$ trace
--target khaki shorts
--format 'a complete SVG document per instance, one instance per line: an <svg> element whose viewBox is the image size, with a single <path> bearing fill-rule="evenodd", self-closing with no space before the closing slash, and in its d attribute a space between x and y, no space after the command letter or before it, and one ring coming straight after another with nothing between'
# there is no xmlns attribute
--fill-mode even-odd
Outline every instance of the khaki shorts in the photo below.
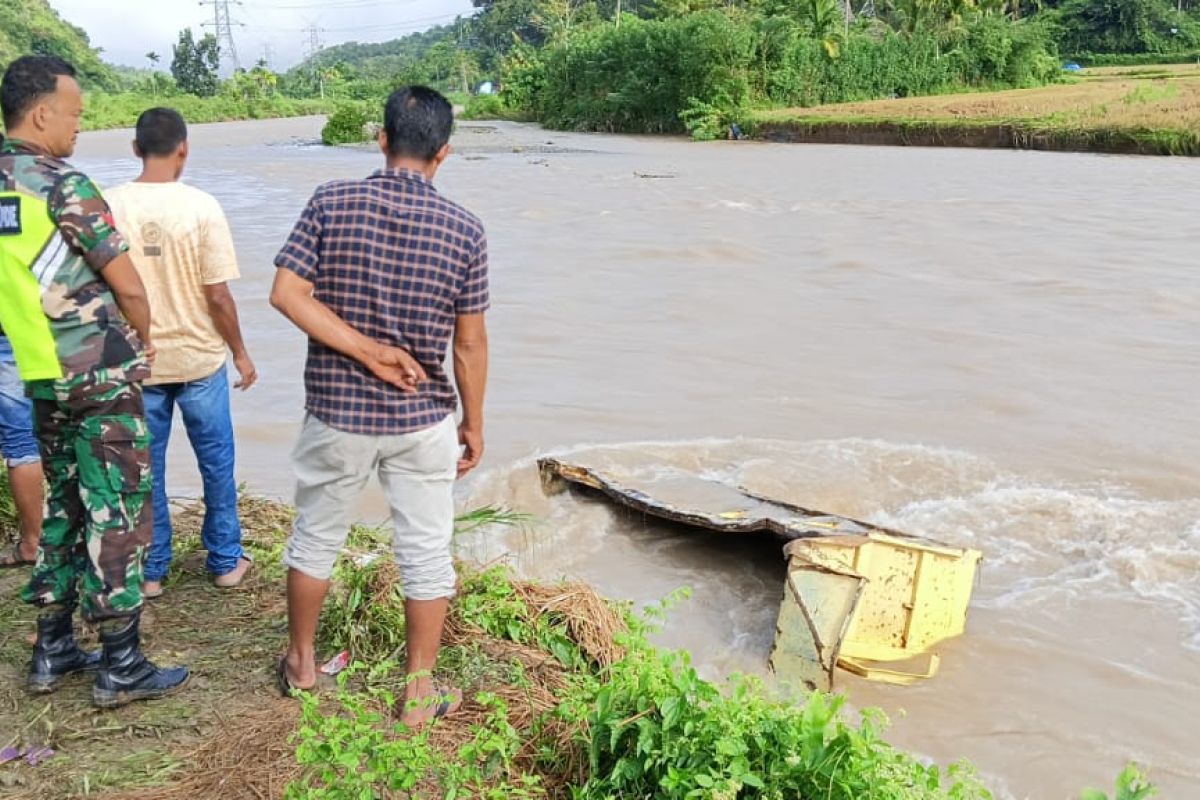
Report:
<svg viewBox="0 0 1200 800"><path fill-rule="evenodd" d="M349 532L357 499L373 473L377 474L390 504L393 522L393 549L407 599L429 600L453 597L456 581L451 552L454 519L453 488L460 448L453 416L429 428L403 435L376 436L347 433L330 427L309 413L292 456L297 482L295 499L298 515L282 563L316 579L328 580Z"/></svg>

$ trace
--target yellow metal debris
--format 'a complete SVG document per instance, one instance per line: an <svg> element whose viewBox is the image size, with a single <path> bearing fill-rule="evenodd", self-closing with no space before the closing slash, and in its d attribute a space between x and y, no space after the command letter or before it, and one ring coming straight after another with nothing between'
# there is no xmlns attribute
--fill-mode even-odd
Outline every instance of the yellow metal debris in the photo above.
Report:
<svg viewBox="0 0 1200 800"><path fill-rule="evenodd" d="M962 634L981 553L758 495L684 472L656 469L653 479L546 458L538 461L544 488L549 492L560 491L569 483L597 490L615 502L660 518L713 531L736 534L771 533L790 539L784 549L788 570L770 665L781 677L821 689L832 688L837 667L869 679L905 685L936 674L940 659L929 651L941 641ZM921 668L909 668L915 660Z"/></svg>

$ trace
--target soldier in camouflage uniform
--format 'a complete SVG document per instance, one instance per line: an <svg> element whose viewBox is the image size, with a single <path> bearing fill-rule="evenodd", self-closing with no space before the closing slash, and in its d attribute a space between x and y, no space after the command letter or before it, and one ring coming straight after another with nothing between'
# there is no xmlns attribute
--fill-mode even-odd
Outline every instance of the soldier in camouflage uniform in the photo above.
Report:
<svg viewBox="0 0 1200 800"><path fill-rule="evenodd" d="M187 669L158 669L141 654L139 634L143 561L153 533L148 436L140 382L148 376L153 351L148 338L150 317L145 292L103 198L93 182L61 160L73 154L83 100L71 66L54 57L28 56L12 62L0 83L0 103L8 136L0 146L0 323L10 337L21 377L33 402L35 425L49 487L39 557L23 599L42 608L28 685L35 692L53 692L66 674L96 670L92 701L103 708L166 695L187 683ZM81 600L84 618L99 623L102 654L86 653L75 642L71 614Z"/></svg>

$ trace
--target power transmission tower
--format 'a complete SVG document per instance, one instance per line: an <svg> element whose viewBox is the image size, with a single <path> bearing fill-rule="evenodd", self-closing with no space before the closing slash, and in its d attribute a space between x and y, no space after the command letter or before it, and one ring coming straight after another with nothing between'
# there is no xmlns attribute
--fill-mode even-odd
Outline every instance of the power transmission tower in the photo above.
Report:
<svg viewBox="0 0 1200 800"><path fill-rule="evenodd" d="M323 49L324 45L320 35L325 31L314 24L310 24L310 26L302 30L308 37L306 45L307 49L307 57L310 58Z"/></svg>
<svg viewBox="0 0 1200 800"><path fill-rule="evenodd" d="M241 5L241 0L200 0L200 6L212 5L214 14L213 21L204 23L204 27L210 27L214 28L220 51L222 57L222 61L227 62L231 72L237 71L241 67L233 35L233 27L243 24L232 19L229 8L231 4Z"/></svg>
<svg viewBox="0 0 1200 800"><path fill-rule="evenodd" d="M324 46L321 37L323 30L314 23L303 29L304 33L308 34L306 59L311 62L314 56L322 50ZM321 99L325 98L325 89L324 70L320 64L312 63L312 67L316 78Z"/></svg>

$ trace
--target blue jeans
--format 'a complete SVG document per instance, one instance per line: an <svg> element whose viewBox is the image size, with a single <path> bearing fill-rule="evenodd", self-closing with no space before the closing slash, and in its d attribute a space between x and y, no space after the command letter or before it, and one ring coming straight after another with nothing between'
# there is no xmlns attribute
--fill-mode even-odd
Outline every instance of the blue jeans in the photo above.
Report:
<svg viewBox="0 0 1200 800"><path fill-rule="evenodd" d="M25 396L25 386L19 376L8 340L0 336L0 454L9 468L38 463L40 459L39 447L34 433L31 401Z"/></svg>
<svg viewBox="0 0 1200 800"><path fill-rule="evenodd" d="M237 488L234 475L235 450L229 400L229 387L226 371L223 367L214 374L203 379L186 383L163 384L144 387L145 414L152 439L151 446L153 478L154 532L151 550L144 568L146 581L160 581L166 576L172 557L172 531L165 480L166 455L175 405L178 405L202 477L205 511L202 529L202 544L208 553L206 567L213 575L220 576L233 571L244 556L241 527L237 511Z"/></svg>

